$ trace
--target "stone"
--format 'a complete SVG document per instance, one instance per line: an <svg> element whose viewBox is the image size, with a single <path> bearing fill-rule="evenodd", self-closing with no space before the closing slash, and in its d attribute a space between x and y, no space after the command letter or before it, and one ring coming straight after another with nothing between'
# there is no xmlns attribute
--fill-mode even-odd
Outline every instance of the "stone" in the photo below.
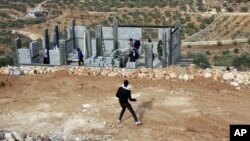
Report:
<svg viewBox="0 0 250 141"><path fill-rule="evenodd" d="M16 132L12 132L12 134L15 140L22 141L23 141L23 139L20 134L19 134Z"/></svg>
<svg viewBox="0 0 250 141"><path fill-rule="evenodd" d="M93 106L89 104L83 104L82 107L85 108L91 108Z"/></svg>
<svg viewBox="0 0 250 141"><path fill-rule="evenodd" d="M230 82L230 85L237 87L240 85L236 82Z"/></svg>
<svg viewBox="0 0 250 141"><path fill-rule="evenodd" d="M183 74L181 74L177 77L181 80L183 79Z"/></svg>
<svg viewBox="0 0 250 141"><path fill-rule="evenodd" d="M9 75L10 71L9 68L3 68L2 72L0 73L4 75Z"/></svg>
<svg viewBox="0 0 250 141"><path fill-rule="evenodd" d="M184 74L183 79L184 81L188 81L189 79L189 75L188 74Z"/></svg>
<svg viewBox="0 0 250 141"><path fill-rule="evenodd" d="M11 133L7 132L5 133L4 134L5 140L10 141L15 141L15 140L12 135Z"/></svg>
<svg viewBox="0 0 250 141"><path fill-rule="evenodd" d="M235 89L239 91L241 90L241 87L236 87Z"/></svg>
<svg viewBox="0 0 250 141"><path fill-rule="evenodd" d="M244 83L245 79L244 75L238 74L236 74L236 79L235 80L239 83L241 84Z"/></svg>
<svg viewBox="0 0 250 141"><path fill-rule="evenodd" d="M228 81L230 80L233 80L234 78L234 74L229 72L229 74L227 71L225 74L224 72L223 79Z"/></svg>
<svg viewBox="0 0 250 141"><path fill-rule="evenodd" d="M194 75L190 74L188 76L189 80L194 80Z"/></svg>
<svg viewBox="0 0 250 141"><path fill-rule="evenodd" d="M176 78L178 76L174 73L170 73L169 75L171 79Z"/></svg>
<svg viewBox="0 0 250 141"><path fill-rule="evenodd" d="M204 76L204 78L210 78L212 76L211 73L206 72Z"/></svg>
<svg viewBox="0 0 250 141"><path fill-rule="evenodd" d="M14 70L9 74L14 75L16 76L25 74L23 70L20 70L16 69Z"/></svg>

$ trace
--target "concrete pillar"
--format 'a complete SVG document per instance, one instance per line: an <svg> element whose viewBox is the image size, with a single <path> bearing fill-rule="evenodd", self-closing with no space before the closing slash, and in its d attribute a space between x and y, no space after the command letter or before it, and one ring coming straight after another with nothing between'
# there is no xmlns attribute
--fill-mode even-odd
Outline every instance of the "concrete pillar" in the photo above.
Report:
<svg viewBox="0 0 250 141"><path fill-rule="evenodd" d="M60 39L59 35L60 37L59 32L59 26L57 25L54 26L55 40L56 38L55 42L59 49L59 37Z"/></svg>
<svg viewBox="0 0 250 141"><path fill-rule="evenodd" d="M66 42L65 40L59 40L59 46L60 48L59 47L60 51L61 64L63 65L67 65L67 58L69 57L67 57Z"/></svg>
<svg viewBox="0 0 250 141"><path fill-rule="evenodd" d="M92 57L92 48L91 35L89 30L87 30L86 33L87 46L88 50L88 58L91 57Z"/></svg>
<svg viewBox="0 0 250 141"><path fill-rule="evenodd" d="M83 48L84 59L90 58L89 57L89 50L87 40L87 34L88 33L84 32L84 50Z"/></svg>
<svg viewBox="0 0 250 141"><path fill-rule="evenodd" d="M167 66L173 65L172 64L172 28L169 28L167 31L166 38L167 36L166 40L167 38L167 45L166 43L167 47L166 45L167 51Z"/></svg>
<svg viewBox="0 0 250 141"><path fill-rule="evenodd" d="M14 58L14 65L19 66L19 56L18 49L21 48L21 42L20 38L16 38L14 44L15 42L15 54L16 54Z"/></svg>
<svg viewBox="0 0 250 141"><path fill-rule="evenodd" d="M47 51L48 59L48 63L50 59L49 56L49 52L50 46L49 42L50 44L49 38L48 29L44 29L43 40L43 48L45 48L49 51Z"/></svg>
<svg viewBox="0 0 250 141"><path fill-rule="evenodd" d="M44 29L43 33L44 31L43 36L43 48L49 49L49 42L50 42L49 38L48 29Z"/></svg>
<svg viewBox="0 0 250 141"><path fill-rule="evenodd" d="M151 43L146 43L145 46L145 67L148 68L152 68L153 66L153 44Z"/></svg>
<svg viewBox="0 0 250 141"><path fill-rule="evenodd" d="M101 31L102 30L101 26L97 26L96 29L96 55L99 56L103 56L102 44Z"/></svg>
<svg viewBox="0 0 250 141"><path fill-rule="evenodd" d="M162 67L165 68L167 64L167 45L166 36L166 32L162 33Z"/></svg>
<svg viewBox="0 0 250 141"><path fill-rule="evenodd" d="M75 21L76 20L72 19L72 26L71 24L72 28L72 32L73 44L73 48L76 49L76 45L75 36Z"/></svg>
<svg viewBox="0 0 250 141"><path fill-rule="evenodd" d="M115 18L113 22L113 45L114 45L113 49L116 50L119 48L118 41L118 25L119 27L118 19Z"/></svg>

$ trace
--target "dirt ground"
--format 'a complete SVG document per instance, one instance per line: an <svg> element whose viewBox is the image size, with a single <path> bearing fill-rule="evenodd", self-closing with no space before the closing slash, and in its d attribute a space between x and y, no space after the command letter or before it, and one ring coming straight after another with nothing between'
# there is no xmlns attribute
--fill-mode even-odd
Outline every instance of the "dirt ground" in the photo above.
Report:
<svg viewBox="0 0 250 141"><path fill-rule="evenodd" d="M124 140L135 141L194 141L229 141L229 124L250 124L250 115L249 111L250 103L250 86L242 87L240 91L235 90L235 88L221 81L215 81L212 79L196 78L192 81L187 82L176 80L161 80L133 79L129 80L132 87L132 97L136 98L138 102L131 102L138 116L144 123L140 126L136 126L130 113L126 110L122 123L117 123L118 117L121 109L115 96L117 89L122 83L125 78L118 77L114 78L106 77L89 77L70 75L66 72L62 71L54 74L40 75L28 75L15 77L11 76L0 76L0 129L22 132L38 135L47 135L53 137L63 138L67 140L78 138L89 140L115 140L120 141Z"/></svg>

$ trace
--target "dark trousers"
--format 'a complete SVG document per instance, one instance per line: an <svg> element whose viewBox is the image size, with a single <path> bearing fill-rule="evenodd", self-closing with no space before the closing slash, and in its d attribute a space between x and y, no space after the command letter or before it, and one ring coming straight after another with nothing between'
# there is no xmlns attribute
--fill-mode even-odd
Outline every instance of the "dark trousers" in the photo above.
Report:
<svg viewBox="0 0 250 141"><path fill-rule="evenodd" d="M48 64L49 62L48 63L48 58L44 57L44 64Z"/></svg>
<svg viewBox="0 0 250 141"><path fill-rule="evenodd" d="M133 117L136 122L138 121L137 117L132 107L129 103L120 103L120 104L122 108L120 115L119 120L121 120L123 116L126 109L127 108L131 113Z"/></svg>
<svg viewBox="0 0 250 141"><path fill-rule="evenodd" d="M83 58L80 58L78 62L78 65L81 66L81 62L83 66L84 63Z"/></svg>

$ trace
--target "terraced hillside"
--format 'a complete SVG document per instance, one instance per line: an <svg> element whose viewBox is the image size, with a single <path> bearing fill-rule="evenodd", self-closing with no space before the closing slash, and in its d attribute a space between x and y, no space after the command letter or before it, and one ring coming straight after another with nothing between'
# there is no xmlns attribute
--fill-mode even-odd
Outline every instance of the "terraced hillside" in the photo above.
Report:
<svg viewBox="0 0 250 141"><path fill-rule="evenodd" d="M211 41L218 40L225 40L244 39L249 38L250 34L250 14L237 13L235 14L223 14L217 17L213 23L206 28L204 29L192 36L185 40L188 41L206 41L213 40Z"/></svg>

